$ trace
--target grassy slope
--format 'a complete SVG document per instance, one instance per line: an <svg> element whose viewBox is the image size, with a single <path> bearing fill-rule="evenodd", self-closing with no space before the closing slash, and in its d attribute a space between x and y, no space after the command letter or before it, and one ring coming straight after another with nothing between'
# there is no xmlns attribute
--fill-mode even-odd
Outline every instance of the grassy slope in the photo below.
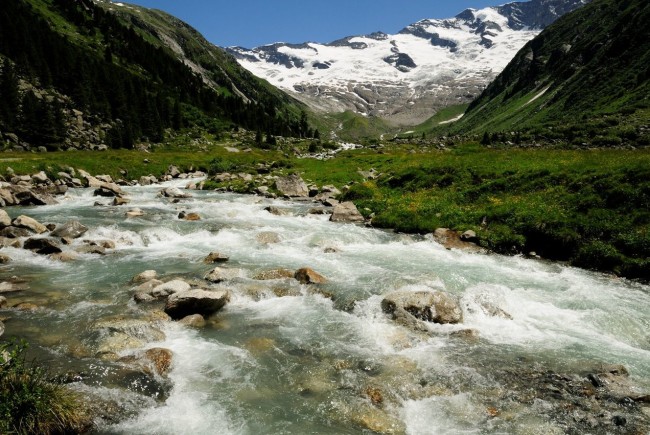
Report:
<svg viewBox="0 0 650 435"><path fill-rule="evenodd" d="M569 123L574 130L581 130L588 120L642 111L649 107L650 80L650 29L647 25L650 15L650 4L644 0L596 0L582 8L561 18L523 48L500 75L469 108L464 118L452 127L452 132L529 130L544 125L566 127ZM637 125L649 120L647 114ZM532 101L545 90L543 95Z"/></svg>

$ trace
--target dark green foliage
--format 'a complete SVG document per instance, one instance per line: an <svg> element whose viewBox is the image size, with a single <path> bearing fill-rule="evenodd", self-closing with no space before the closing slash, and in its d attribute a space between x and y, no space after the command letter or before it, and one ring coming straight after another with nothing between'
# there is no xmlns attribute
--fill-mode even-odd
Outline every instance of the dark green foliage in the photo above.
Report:
<svg viewBox="0 0 650 435"><path fill-rule="evenodd" d="M25 360L26 344L0 343L0 433L31 434L46 434L79 433L85 432L91 428L92 422L85 413L77 396L71 391L60 385L55 384L49 381L43 368Z"/></svg>
<svg viewBox="0 0 650 435"><path fill-rule="evenodd" d="M16 63L18 74L28 82L37 84L42 88L53 87L58 93L72 97L72 107L97 117L97 122L114 122L115 126L109 137L111 147L129 147L137 140L156 142L163 140L165 129L197 126L216 131L214 120L224 123L234 123L248 129L260 129L276 134L302 136L305 121L280 110L288 105L275 91L268 90L234 64L228 66L228 70L237 72L237 84L249 92L249 102L232 90L232 83L222 66L206 61L214 71L214 79L222 88L211 87L162 43L154 44L150 38L157 38L156 33L145 35L149 25L132 17L128 21L104 8L104 4L66 0L5 0L0 11L0 55ZM56 99L48 98L49 109L37 106L28 92L22 99L28 105L21 117L16 75L10 61L4 61L0 80L0 126L4 132L15 132L34 145L56 146L64 135L59 124L61 107L53 107L50 103ZM38 132L33 132L31 121L38 110L47 124ZM63 32L66 26L76 28L74 41ZM165 14L164 19L174 20ZM245 85L247 79L254 83Z"/></svg>

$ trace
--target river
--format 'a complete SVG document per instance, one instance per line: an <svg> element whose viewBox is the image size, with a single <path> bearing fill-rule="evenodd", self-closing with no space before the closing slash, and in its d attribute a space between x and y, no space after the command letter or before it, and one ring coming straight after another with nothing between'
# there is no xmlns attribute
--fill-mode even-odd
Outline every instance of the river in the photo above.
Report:
<svg viewBox="0 0 650 435"><path fill-rule="evenodd" d="M54 372L78 378L72 387L92 397L102 397L114 404L117 418L100 421L97 433L218 434L333 434L382 432L418 434L567 433L571 423L561 411L563 398L525 397L538 378L556 373L577 376L599 364L623 364L629 372L629 380L640 392L650 389L650 286L540 260L448 250L426 237L404 235L351 224L334 224L324 215L306 214L313 204L194 190L192 198L175 203L159 196L160 186L124 187L131 202L128 206L96 206L91 189L72 189L54 206L6 209L12 217L25 213L44 223L78 220L91 229L82 239L111 239L117 245L105 255L83 254L76 262L62 263L19 249L2 249L14 261L0 267L0 278L24 277L30 289L7 296L11 303L31 302L44 308L34 311L0 310L7 320L5 337L22 336L32 344L31 351ZM143 319L153 307L133 302L132 276L152 268L161 276L200 280L213 267L201 261L213 250L231 257L224 267L238 269L233 278L223 284L233 293L230 303L200 330L169 322L160 323L161 336L152 339L140 330L141 347L170 349L174 355L168 378L138 374L125 362L100 357L106 338L116 330L100 325L112 319ZM415 331L396 323L381 310L382 295L397 290L444 290L460 299L464 320L460 325L427 325L428 331ZM264 270L283 268L292 270L309 266L329 279L316 290L289 279L261 281L252 278ZM176 218L181 210L198 213L202 219L193 223ZM280 217L263 210L272 204L291 213ZM139 206L146 215L126 219L125 210ZM621 408L630 424L645 414ZM142 351L128 346L117 353L123 358ZM187 182L173 181L166 186L183 186Z"/></svg>

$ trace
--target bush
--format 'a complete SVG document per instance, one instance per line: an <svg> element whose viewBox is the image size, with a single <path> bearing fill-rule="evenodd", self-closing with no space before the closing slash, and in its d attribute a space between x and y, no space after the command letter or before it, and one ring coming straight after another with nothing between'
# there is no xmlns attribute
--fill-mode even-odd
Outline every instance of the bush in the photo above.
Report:
<svg viewBox="0 0 650 435"><path fill-rule="evenodd" d="M26 344L9 343L0 345L0 433L37 434L78 433L86 432L92 425L91 420L83 409L76 394L62 385L54 384L46 379L46 372L36 364L25 362Z"/></svg>
<svg viewBox="0 0 650 435"><path fill-rule="evenodd" d="M575 266L591 269L612 271L617 273L620 266L623 262L623 257L614 246L602 241L596 240L583 245L579 250L577 255L572 262Z"/></svg>

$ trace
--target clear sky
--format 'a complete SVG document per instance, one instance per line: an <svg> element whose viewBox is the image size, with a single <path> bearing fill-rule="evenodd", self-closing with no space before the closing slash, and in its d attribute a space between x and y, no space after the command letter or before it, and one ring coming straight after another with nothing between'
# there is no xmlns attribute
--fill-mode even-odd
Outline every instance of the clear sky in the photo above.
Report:
<svg viewBox="0 0 650 435"><path fill-rule="evenodd" d="M242 46L248 48L275 42L301 43L308 41L327 43L343 37L382 31L388 33L395 33L410 24L425 18L450 18L467 8L479 8L505 3L509 0L298 0L126 0L126 2L163 10L181 19L196 28L211 42L220 46Z"/></svg>

